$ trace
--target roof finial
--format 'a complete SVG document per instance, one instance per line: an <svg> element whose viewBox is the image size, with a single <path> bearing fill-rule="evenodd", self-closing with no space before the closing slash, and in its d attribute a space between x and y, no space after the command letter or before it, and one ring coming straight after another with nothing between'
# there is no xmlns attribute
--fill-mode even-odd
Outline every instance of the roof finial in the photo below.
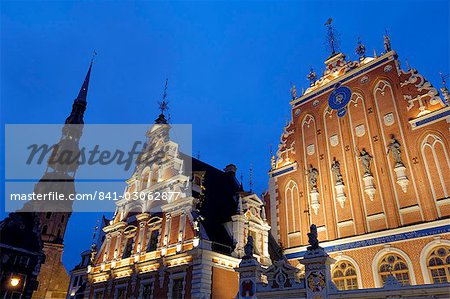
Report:
<svg viewBox="0 0 450 299"><path fill-rule="evenodd" d="M444 99L444 101L445 105L450 106L450 93L446 86L446 82L445 80L449 75L450 74L445 75L441 72L440 73L441 78L442 82L442 86L443 85L440 89L443 95Z"/></svg>
<svg viewBox="0 0 450 299"><path fill-rule="evenodd" d="M410 65L407 58L406 60L405 58L405 63L408 71L412 70L411 69Z"/></svg>
<svg viewBox="0 0 450 299"><path fill-rule="evenodd" d="M358 37L356 50L355 51L358 56L359 56L359 60L361 61L365 58L366 48L362 43L360 37Z"/></svg>
<svg viewBox="0 0 450 299"><path fill-rule="evenodd" d="M272 144L270 144L270 153L271 169L275 169L276 167L276 159L273 153Z"/></svg>
<svg viewBox="0 0 450 299"><path fill-rule="evenodd" d="M96 50L94 48L91 60L91 64L93 64L94 60L94 59L97 54Z"/></svg>
<svg viewBox="0 0 450 299"><path fill-rule="evenodd" d="M311 87L314 86L316 81L317 75L314 71L313 67L311 65L310 70L310 71L308 75L307 74L307 78L310 82L310 85Z"/></svg>
<svg viewBox="0 0 450 299"><path fill-rule="evenodd" d="M96 250L96 238L97 232L99 228L99 225L100 221L101 220L97 219L96 224L93 231L92 241L91 248L92 250Z"/></svg>
<svg viewBox="0 0 450 299"><path fill-rule="evenodd" d="M391 52L391 46L390 37L389 37L387 29L385 29L384 41L384 45L385 53L389 52L390 50Z"/></svg>
<svg viewBox="0 0 450 299"><path fill-rule="evenodd" d="M329 56L334 56L332 55L336 54L338 48L338 44L337 35L338 35L332 25L333 18L329 18L324 25L327 27L327 45L330 51L331 51L331 55Z"/></svg>
<svg viewBox="0 0 450 299"><path fill-rule="evenodd" d="M241 171L240 176L240 190L243 191L243 175Z"/></svg>
<svg viewBox="0 0 450 299"><path fill-rule="evenodd" d="M440 76L442 81L441 81L443 86L446 87L446 76L447 78L450 74L444 75L443 72L439 72Z"/></svg>
<svg viewBox="0 0 450 299"><path fill-rule="evenodd" d="M159 108L161 112L159 116L155 121L155 123L160 124L167 124L166 115L164 115L168 112L169 108L168 104L169 104L166 98L167 98L168 79L166 77L165 84L162 100L161 102L158 102Z"/></svg>

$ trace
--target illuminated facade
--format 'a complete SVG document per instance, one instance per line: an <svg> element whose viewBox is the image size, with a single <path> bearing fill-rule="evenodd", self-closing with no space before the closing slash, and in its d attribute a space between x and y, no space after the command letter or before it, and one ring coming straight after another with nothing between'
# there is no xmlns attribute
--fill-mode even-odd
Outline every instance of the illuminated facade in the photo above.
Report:
<svg viewBox="0 0 450 299"><path fill-rule="evenodd" d="M114 217L108 225L103 228L106 237L97 250L93 251L90 263L82 263L72 271L71 286L68 293L68 298L230 298L236 297L238 285L238 274L234 271L244 253L245 240L250 234L255 240L255 257L264 265L270 265L268 238L270 228L267 222L262 201L253 193L243 191L235 176L236 167L231 164L221 171L199 160L180 153L178 144L170 140L169 135L170 127L162 113L147 133L146 149L142 152L134 174L127 182L126 194L144 196L167 196L167 200L131 200L123 199L117 202L117 208ZM173 192L172 196L164 192Z"/></svg>
<svg viewBox="0 0 450 299"><path fill-rule="evenodd" d="M276 158L272 157L272 167L270 171L269 191L264 195L269 207L271 232L284 249L284 253L292 265L304 269L298 262L305 254L308 241L307 233L311 224L317 225L318 236L329 256L337 261L330 268L335 285L342 290L382 287L390 272L404 285L417 285L450 281L450 226L447 221L450 214L450 117L449 94L445 86L441 88L441 94L416 69L402 69L396 52L391 49L389 37L385 36L383 54L366 57L364 46L359 42L356 53L360 56L359 61L350 61L341 53L335 52L325 62L326 70L320 78L312 71L308 76L311 85L300 97L293 86L291 103L292 113L290 122L284 129Z"/></svg>

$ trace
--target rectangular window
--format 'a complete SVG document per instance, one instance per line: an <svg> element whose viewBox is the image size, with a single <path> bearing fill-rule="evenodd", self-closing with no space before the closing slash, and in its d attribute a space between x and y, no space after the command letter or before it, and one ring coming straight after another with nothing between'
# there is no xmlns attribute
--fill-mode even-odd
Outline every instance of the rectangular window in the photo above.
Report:
<svg viewBox="0 0 450 299"><path fill-rule="evenodd" d="M133 240L132 238L128 238L127 241L127 243L124 251L122 257L123 259L126 258L130 257L132 252Z"/></svg>
<svg viewBox="0 0 450 299"><path fill-rule="evenodd" d="M171 299L182 299L183 297L183 278L178 278L173 280Z"/></svg>
<svg viewBox="0 0 450 299"><path fill-rule="evenodd" d="M148 284L144 284L142 288L142 299L151 299L152 297L153 284L151 283L146 283Z"/></svg>
<svg viewBox="0 0 450 299"><path fill-rule="evenodd" d="M118 289L117 288L116 295L115 299L126 299L126 289L127 288L123 287Z"/></svg>
<svg viewBox="0 0 450 299"><path fill-rule="evenodd" d="M252 236L254 244L254 251L253 253L257 255L260 255L259 250L259 245L257 241L257 235L255 231L249 230L248 232L249 236Z"/></svg>
<svg viewBox="0 0 450 299"><path fill-rule="evenodd" d="M94 294L94 299L102 299L103 297L103 291L96 291Z"/></svg>
<svg viewBox="0 0 450 299"><path fill-rule="evenodd" d="M150 237L147 248L147 252L149 252L157 250L158 243L159 231L160 230L153 230L150 235Z"/></svg>

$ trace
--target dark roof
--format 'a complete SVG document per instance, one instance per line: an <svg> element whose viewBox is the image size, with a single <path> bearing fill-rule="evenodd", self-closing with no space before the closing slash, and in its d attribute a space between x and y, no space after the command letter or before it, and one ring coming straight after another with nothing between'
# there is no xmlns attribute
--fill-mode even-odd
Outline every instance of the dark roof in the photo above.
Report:
<svg viewBox="0 0 450 299"><path fill-rule="evenodd" d="M213 243L213 249L226 253L230 253L234 246L233 241L231 237L226 230L224 224L231 221L231 216L236 214L237 204L237 196L240 189L240 185L235 176L235 172L225 172L214 167L202 161L184 154L180 153L182 159L186 161L192 161L192 172L204 172L204 184L205 190L204 192L205 198L200 208L200 213L205 219L201 222L209 238ZM198 192L193 191L193 196L199 198Z"/></svg>
<svg viewBox="0 0 450 299"><path fill-rule="evenodd" d="M19 212L14 212L9 214L9 216L0 222L0 240L2 244L32 252L41 253L42 247L43 246L37 224L38 220L35 213Z"/></svg>

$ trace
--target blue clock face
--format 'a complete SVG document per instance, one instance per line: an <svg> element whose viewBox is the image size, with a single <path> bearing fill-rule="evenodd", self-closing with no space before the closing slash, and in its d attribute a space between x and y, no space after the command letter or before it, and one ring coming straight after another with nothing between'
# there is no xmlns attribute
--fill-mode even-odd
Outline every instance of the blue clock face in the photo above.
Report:
<svg viewBox="0 0 450 299"><path fill-rule="evenodd" d="M334 90L330 95L328 101L328 106L334 110L339 110L344 109L349 102L351 98L351 92L350 88L344 86L340 86Z"/></svg>

